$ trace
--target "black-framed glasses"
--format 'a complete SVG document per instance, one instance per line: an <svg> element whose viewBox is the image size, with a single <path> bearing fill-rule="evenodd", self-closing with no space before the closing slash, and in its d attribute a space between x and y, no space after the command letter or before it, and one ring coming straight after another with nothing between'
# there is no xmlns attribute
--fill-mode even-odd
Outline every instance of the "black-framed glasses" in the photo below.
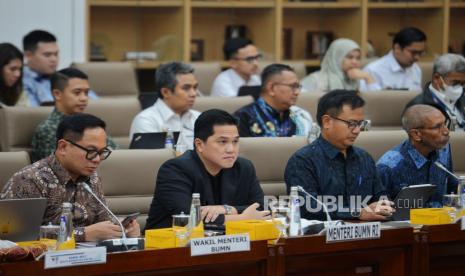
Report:
<svg viewBox="0 0 465 276"><path fill-rule="evenodd" d="M88 149L74 142L67 139L64 140L86 152L86 159L88 160L92 160L99 156L102 161L108 158L110 155L112 151L107 147L104 148L100 150L90 149Z"/></svg>
<svg viewBox="0 0 465 276"><path fill-rule="evenodd" d="M353 130L356 128L365 129L368 123L368 121L366 120L362 120L358 121L354 120L346 120L331 116L330 117L334 119L345 123L349 129L349 130Z"/></svg>
<svg viewBox="0 0 465 276"><path fill-rule="evenodd" d="M426 50L415 50L407 48L403 48L406 50L413 56L417 56L421 57L425 55L426 54Z"/></svg>
<svg viewBox="0 0 465 276"><path fill-rule="evenodd" d="M273 83L276 85L283 85L289 87L293 92L298 91L300 91L302 89L302 85L299 83L288 84L286 83Z"/></svg>
<svg viewBox="0 0 465 276"><path fill-rule="evenodd" d="M259 55L244 57L246 58L237 58L239 57L232 58L236 60L246 61L247 63L251 63L257 60L257 61L262 58L262 54L257 54Z"/></svg>
<svg viewBox="0 0 465 276"><path fill-rule="evenodd" d="M423 126L414 128L412 129L427 130L431 130L438 131L443 130L447 128L448 129L450 128L451 122L449 119L446 119L445 121L434 126L430 127L425 127Z"/></svg>

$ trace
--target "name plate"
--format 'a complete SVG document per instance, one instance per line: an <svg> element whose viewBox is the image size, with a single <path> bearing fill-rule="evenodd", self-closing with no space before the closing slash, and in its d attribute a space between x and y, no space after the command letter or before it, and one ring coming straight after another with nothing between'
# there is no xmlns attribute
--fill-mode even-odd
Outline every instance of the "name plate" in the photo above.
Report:
<svg viewBox="0 0 465 276"><path fill-rule="evenodd" d="M85 248L70 250L55 251L47 252L45 256L44 267L46 269L75 266L94 264L99 264L106 263L106 254L107 252L106 247L95 247L93 248Z"/></svg>
<svg viewBox="0 0 465 276"><path fill-rule="evenodd" d="M244 234L230 235L209 237L205 238L201 238L191 239L191 256L195 256L226 253L245 251L250 251L250 242L249 233Z"/></svg>
<svg viewBox="0 0 465 276"><path fill-rule="evenodd" d="M326 242L329 243L334 242L351 241L356 240L375 239L379 239L381 235L381 222L371 222L369 223L356 223L340 225L330 226L327 228L326 235Z"/></svg>

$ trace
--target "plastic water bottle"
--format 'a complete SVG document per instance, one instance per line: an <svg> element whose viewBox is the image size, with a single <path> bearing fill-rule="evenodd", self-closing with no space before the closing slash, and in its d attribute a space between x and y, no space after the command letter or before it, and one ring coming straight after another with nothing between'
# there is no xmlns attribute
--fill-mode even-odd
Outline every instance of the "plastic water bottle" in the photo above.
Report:
<svg viewBox="0 0 465 276"><path fill-rule="evenodd" d="M308 143L312 143L314 141L319 137L321 129L320 128L317 123L312 123L311 129L309 133L308 139Z"/></svg>
<svg viewBox="0 0 465 276"><path fill-rule="evenodd" d="M200 199L200 194L198 193L193 193L192 195L192 199L191 203L189 221L189 228L192 229L196 227L200 222L201 214L200 210L201 206Z"/></svg>
<svg viewBox="0 0 465 276"><path fill-rule="evenodd" d="M173 132L170 128L169 130L168 128L165 141L165 148L169 149L173 149L174 143L174 137Z"/></svg>
<svg viewBox="0 0 465 276"><path fill-rule="evenodd" d="M461 209L465 209L465 176L459 176L458 190L457 193L459 197Z"/></svg>
<svg viewBox="0 0 465 276"><path fill-rule="evenodd" d="M302 234L301 224L300 209L299 199L298 192L298 188L294 186L292 188L291 186L290 199L290 203L289 201L290 209L289 231L289 236L294 237L294 236L298 236Z"/></svg>
<svg viewBox="0 0 465 276"><path fill-rule="evenodd" d="M68 202L64 202L62 206L62 212L60 218L60 226L57 243L57 249L60 250L67 249L71 249L75 248L75 243L73 231L73 223L72 204Z"/></svg>

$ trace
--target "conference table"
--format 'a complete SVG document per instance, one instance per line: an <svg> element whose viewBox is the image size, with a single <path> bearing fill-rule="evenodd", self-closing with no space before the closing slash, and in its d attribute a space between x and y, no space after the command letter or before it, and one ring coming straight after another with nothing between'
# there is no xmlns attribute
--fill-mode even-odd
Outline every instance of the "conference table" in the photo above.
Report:
<svg viewBox="0 0 465 276"><path fill-rule="evenodd" d="M251 251L190 257L190 247L114 253L108 253L106 264L102 264L51 269L45 270L43 261L30 261L0 264L0 275L123 275L266 275L408 275L465 275L465 231L461 231L458 223L449 225L425 226L419 228L404 227L382 230L380 239L327 243L324 235L306 236L282 239L275 243L264 241L251 241Z"/></svg>

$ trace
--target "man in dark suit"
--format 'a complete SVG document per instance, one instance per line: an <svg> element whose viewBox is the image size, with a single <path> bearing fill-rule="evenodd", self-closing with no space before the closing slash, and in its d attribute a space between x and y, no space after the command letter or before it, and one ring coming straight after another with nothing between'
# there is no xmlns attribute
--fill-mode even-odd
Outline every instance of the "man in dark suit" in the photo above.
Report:
<svg viewBox="0 0 465 276"><path fill-rule="evenodd" d="M248 160L238 157L239 145L239 137L237 123L234 117L222 110L212 109L201 114L195 122L194 131L194 150L188 151L180 157L169 160L162 165L158 173L155 190L146 225L146 229L171 227L172 215L183 213L188 214L190 209L192 193L199 193L202 207L201 212L202 220L206 223L212 222L223 225L224 221L250 219L269 219L269 211L260 211L256 209L263 205L264 195L257 178L253 164Z"/></svg>
<svg viewBox="0 0 465 276"><path fill-rule="evenodd" d="M456 122L457 126L465 130L465 97L463 92L463 88L465 85L465 57L455 54L445 54L436 59L433 69L432 81L426 85L423 92L407 104L407 107L417 104L424 104L436 106L441 110L446 117L450 119L455 118L454 123Z"/></svg>

